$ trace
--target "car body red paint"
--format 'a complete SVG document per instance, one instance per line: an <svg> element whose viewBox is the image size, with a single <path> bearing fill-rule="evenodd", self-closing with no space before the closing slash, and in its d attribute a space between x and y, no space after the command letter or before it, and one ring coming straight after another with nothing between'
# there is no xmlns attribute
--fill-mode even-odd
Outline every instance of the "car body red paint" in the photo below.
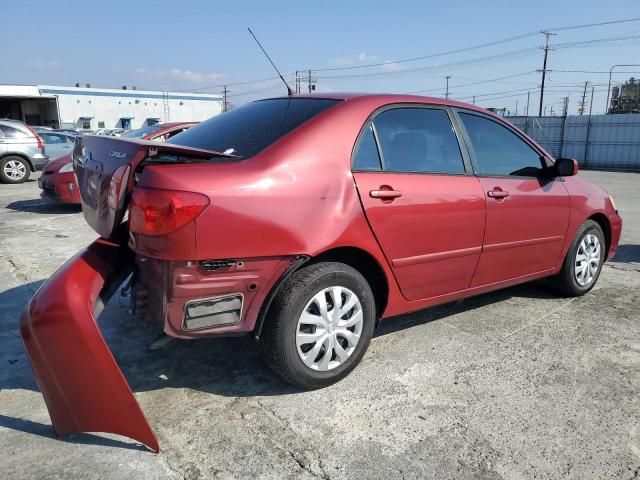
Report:
<svg viewBox="0 0 640 480"><path fill-rule="evenodd" d="M43 170L43 174L39 180L39 186L42 190L41 197L46 199L68 204L81 204L79 189L73 170L65 171L59 171L66 166L72 163L72 157L69 153L46 164ZM199 123L197 122L172 122L156 125L157 128L139 137L142 140L161 141L165 141L172 136Z"/></svg>
<svg viewBox="0 0 640 480"><path fill-rule="evenodd" d="M384 298L379 298L378 315L382 319L558 273L573 238L584 221L592 217L602 223L606 234L608 259L615 253L622 223L606 192L576 177L541 178L479 175L454 111L477 112L515 131L505 120L478 108L452 101L414 96L338 94L303 98L331 98L341 101L311 118L250 158L208 162L205 157L225 154L160 143L167 154L201 159L190 163L145 162L156 152L149 142L130 142L120 139L92 137L83 140L82 152L75 152L85 218L99 232L135 254L135 282L133 297L144 298L148 306L146 318L169 335L185 339L216 335L260 334L261 321L281 280L308 258L330 258L340 252L363 255L382 273ZM460 175L353 170L352 157L363 128L376 112L395 106L444 108L453 120L467 171ZM139 188L198 193L207 197L210 205L179 229L158 237L129 232L128 245L112 236L124 214L133 189ZM85 253L72 260L37 293L23 319L23 338L39 326L43 335L55 335L60 353L68 342L55 332L60 319L54 311L52 296L64 291L65 283L81 281L89 262ZM234 293L242 294L243 304L238 323L189 330L183 321L189 300L215 298ZM68 312L67 330L89 328L96 344L95 320L87 309L103 281L92 280L92 289L77 292L83 308L57 301L56 306ZM74 358L52 352L38 353L24 340L40 384L64 375L59 371ZM109 176L124 163L132 166L117 210L105 207ZM60 399L43 387L54 426L60 433L92 427L81 418L72 429L59 426ZM117 364L110 359L100 380L125 394ZM57 383L77 408L86 401L81 387L59 379ZM125 433L155 449L142 420L134 432ZM112 416L102 430L123 433L122 422ZM554 160L548 153L527 139L550 169ZM209 268L213 260L224 266Z"/></svg>

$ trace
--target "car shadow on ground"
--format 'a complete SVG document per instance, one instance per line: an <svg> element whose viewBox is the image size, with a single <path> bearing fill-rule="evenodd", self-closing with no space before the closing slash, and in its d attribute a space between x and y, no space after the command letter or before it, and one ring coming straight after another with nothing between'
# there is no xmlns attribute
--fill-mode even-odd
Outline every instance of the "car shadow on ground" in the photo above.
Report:
<svg viewBox="0 0 640 480"><path fill-rule="evenodd" d="M100 330L133 392L138 392L168 389L190 389L226 397L289 395L301 394L300 390L280 380L268 367L260 356L258 346L250 336L214 338L185 341L175 339L159 350L150 350L149 345L158 337L158 331L128 313L128 301L116 293L99 319ZM16 389L39 391L19 338L18 325L19 315L41 282L34 282L0 292L0 383L0 391ZM541 298L556 298L544 280L487 294L398 317L383 322L375 332L376 337L390 334L514 297ZM53 438L52 427L0 414L0 426ZM114 440L85 434L73 436L71 442L117 446ZM122 441L122 446L130 445Z"/></svg>
<svg viewBox="0 0 640 480"><path fill-rule="evenodd" d="M7 209L24 212L43 214L53 214L76 213L81 211L81 205L59 203L52 201L41 199L31 199L29 200L20 200L12 202L6 206Z"/></svg>
<svg viewBox="0 0 640 480"><path fill-rule="evenodd" d="M620 244L618 248L614 257L611 261L613 262L620 263L636 262L640 263L640 245L628 244Z"/></svg>
<svg viewBox="0 0 640 480"><path fill-rule="evenodd" d="M51 439L65 441L63 442L74 444L95 445L137 450L147 450L144 446L135 443L131 443L88 433L69 435L62 437L57 436L51 425L44 424L25 419L15 418L0 414L0 427L31 434Z"/></svg>

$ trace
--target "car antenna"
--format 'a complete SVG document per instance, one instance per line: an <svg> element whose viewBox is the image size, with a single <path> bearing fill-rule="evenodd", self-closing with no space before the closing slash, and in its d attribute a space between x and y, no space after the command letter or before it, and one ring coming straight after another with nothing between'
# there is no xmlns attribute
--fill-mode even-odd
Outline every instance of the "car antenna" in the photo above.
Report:
<svg viewBox="0 0 640 480"><path fill-rule="evenodd" d="M294 92L291 88L287 83L283 76L267 53L250 28L248 27L249 32L256 42L271 64L278 74L280 78L286 87L288 92L288 96L293 96Z"/></svg>

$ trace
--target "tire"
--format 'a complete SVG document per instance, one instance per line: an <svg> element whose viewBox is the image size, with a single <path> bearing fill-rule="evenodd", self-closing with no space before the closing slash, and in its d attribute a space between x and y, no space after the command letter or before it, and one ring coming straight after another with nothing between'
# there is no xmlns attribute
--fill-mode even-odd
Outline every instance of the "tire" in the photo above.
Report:
<svg viewBox="0 0 640 480"><path fill-rule="evenodd" d="M604 234L599 224L592 220L587 220L578 230L574 239L569 248L561 269L557 275L551 278L552 286L561 294L568 297L572 297L584 295L592 289L598 280L606 254L606 246ZM587 259L580 262L581 265L587 265L585 273L581 276L578 272L578 254ZM597 240L597 267L592 261L595 257L596 248L594 244ZM582 267L583 273L586 267Z"/></svg>
<svg viewBox="0 0 640 480"><path fill-rule="evenodd" d="M310 265L294 273L281 287L268 311L260 343L263 355L269 366L285 381L306 390L322 388L339 381L351 372L364 356L373 334L376 315L375 300L369 284L357 270L345 264L334 262L324 262ZM342 315L334 310L334 299L338 297L344 311ZM326 315L322 315L321 305L324 301Z"/></svg>
<svg viewBox="0 0 640 480"><path fill-rule="evenodd" d="M0 179L3 183L16 184L25 182L30 177L30 167L27 161L20 157L14 156L6 156L0 162Z"/></svg>

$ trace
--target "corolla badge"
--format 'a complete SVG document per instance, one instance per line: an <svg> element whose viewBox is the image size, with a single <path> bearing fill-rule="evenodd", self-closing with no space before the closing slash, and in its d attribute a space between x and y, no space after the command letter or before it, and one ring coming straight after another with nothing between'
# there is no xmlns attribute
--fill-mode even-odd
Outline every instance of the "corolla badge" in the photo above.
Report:
<svg viewBox="0 0 640 480"><path fill-rule="evenodd" d="M113 150L109 152L109 156L112 157L124 159L127 155L127 153L125 152L113 151Z"/></svg>

